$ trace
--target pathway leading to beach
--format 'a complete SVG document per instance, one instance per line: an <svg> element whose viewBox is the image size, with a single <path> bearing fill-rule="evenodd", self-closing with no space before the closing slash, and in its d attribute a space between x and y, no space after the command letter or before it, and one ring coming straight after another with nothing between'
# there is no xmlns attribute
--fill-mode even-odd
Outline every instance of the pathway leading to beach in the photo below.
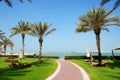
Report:
<svg viewBox="0 0 120 80"><path fill-rule="evenodd" d="M54 71L56 72L52 74L54 75L52 75L46 80L89 80L89 78L85 71L80 67L75 64L71 62L59 59L55 61L59 62L58 63L58 67L56 71Z"/></svg>

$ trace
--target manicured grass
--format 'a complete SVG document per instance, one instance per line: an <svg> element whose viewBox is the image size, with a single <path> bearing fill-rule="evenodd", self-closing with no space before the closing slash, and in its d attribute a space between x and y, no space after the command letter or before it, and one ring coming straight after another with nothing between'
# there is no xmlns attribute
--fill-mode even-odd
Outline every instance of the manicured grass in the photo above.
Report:
<svg viewBox="0 0 120 80"><path fill-rule="evenodd" d="M85 62L82 60L70 60L73 62L77 64L86 70L86 71L89 75L91 80L120 80L120 61L115 61L107 60L107 61L109 65L108 67L95 67L91 66L89 62Z"/></svg>
<svg viewBox="0 0 120 80"><path fill-rule="evenodd" d="M19 68L20 69L16 68L11 68L8 66L9 64L10 63L6 63L4 62L5 58L0 57L0 80L44 80L54 72L57 67L57 63L53 60L43 60L43 62L39 63L41 62L37 62L38 60L39 59L31 58L27 58L22 60L22 62L29 63L33 64L32 65L31 67L21 69Z"/></svg>

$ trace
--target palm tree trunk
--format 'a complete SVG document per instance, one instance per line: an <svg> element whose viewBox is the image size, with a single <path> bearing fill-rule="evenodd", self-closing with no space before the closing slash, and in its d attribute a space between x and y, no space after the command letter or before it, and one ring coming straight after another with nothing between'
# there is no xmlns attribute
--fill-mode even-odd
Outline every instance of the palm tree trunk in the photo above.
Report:
<svg viewBox="0 0 120 80"><path fill-rule="evenodd" d="M24 59L24 41L25 35L22 34L22 53Z"/></svg>
<svg viewBox="0 0 120 80"><path fill-rule="evenodd" d="M40 50L39 53L39 61L41 61L42 53L42 41L39 39Z"/></svg>
<svg viewBox="0 0 120 80"><path fill-rule="evenodd" d="M102 61L101 51L100 44L100 33L97 33L96 36L96 41L98 53L98 61L101 65Z"/></svg>
<svg viewBox="0 0 120 80"><path fill-rule="evenodd" d="M112 51L112 60L115 60L115 58L113 50Z"/></svg>
<svg viewBox="0 0 120 80"><path fill-rule="evenodd" d="M2 55L2 48L0 46L0 55Z"/></svg>
<svg viewBox="0 0 120 80"><path fill-rule="evenodd" d="M4 55L6 55L6 46L4 46Z"/></svg>

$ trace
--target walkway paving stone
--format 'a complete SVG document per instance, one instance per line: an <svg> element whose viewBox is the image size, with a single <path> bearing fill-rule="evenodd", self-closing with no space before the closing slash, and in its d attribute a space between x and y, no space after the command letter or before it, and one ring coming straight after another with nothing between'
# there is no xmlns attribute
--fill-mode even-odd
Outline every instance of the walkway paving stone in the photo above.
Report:
<svg viewBox="0 0 120 80"><path fill-rule="evenodd" d="M64 60L59 60L61 59L57 60L61 65L61 67L59 73L52 79L55 80L83 80L83 78L81 72L76 66L69 62Z"/></svg>
<svg viewBox="0 0 120 80"><path fill-rule="evenodd" d="M58 63L58 67L56 71L50 76L45 80L90 80L89 76L88 75L83 68L79 66L74 63L64 60L58 59L56 59L57 63Z"/></svg>

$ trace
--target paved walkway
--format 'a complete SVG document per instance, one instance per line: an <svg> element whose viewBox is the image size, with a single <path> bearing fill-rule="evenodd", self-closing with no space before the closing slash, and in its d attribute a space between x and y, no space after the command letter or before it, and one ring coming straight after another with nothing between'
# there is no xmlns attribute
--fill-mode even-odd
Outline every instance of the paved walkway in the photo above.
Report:
<svg viewBox="0 0 120 80"><path fill-rule="evenodd" d="M75 64L74 63L59 59L55 61L59 62L58 63L58 67L57 70L52 74L54 75L52 75L48 78L45 80L90 80L89 77L83 69Z"/></svg>

